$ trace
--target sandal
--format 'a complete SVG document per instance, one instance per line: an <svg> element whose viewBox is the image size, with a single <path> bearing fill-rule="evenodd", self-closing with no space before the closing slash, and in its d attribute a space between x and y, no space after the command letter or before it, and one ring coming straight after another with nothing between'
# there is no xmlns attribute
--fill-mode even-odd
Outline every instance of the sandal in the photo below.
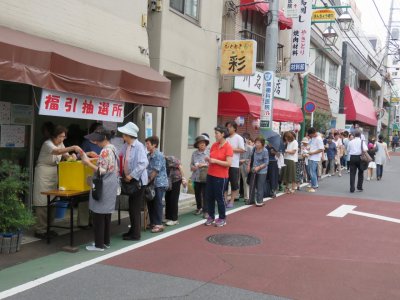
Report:
<svg viewBox="0 0 400 300"><path fill-rule="evenodd" d="M164 228L162 225L155 225L151 231L153 233L158 233L163 232Z"/></svg>
<svg viewBox="0 0 400 300"><path fill-rule="evenodd" d="M285 188L284 192L287 194L290 194L291 192L291 190L289 188Z"/></svg>

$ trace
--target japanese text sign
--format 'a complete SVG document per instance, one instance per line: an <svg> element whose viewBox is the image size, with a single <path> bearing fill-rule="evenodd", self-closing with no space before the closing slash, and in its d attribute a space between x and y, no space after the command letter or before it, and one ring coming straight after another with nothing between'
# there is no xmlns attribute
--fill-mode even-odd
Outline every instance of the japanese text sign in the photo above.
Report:
<svg viewBox="0 0 400 300"><path fill-rule="evenodd" d="M336 17L336 14L334 10L330 9L323 9L321 10L317 10L312 13L312 22L334 22Z"/></svg>
<svg viewBox="0 0 400 300"><path fill-rule="evenodd" d="M290 72L305 72L308 64L310 43L311 27L312 5L311 0L301 0L300 5L299 17L293 19L293 26L291 44L291 57Z"/></svg>
<svg viewBox="0 0 400 300"><path fill-rule="evenodd" d="M254 75L250 76L236 76L234 79L234 88L240 90L251 92L257 94L262 95L263 73L258 71L256 71ZM287 78L282 78L276 77L275 79L274 98L279 98L289 100L289 91L288 86L289 82L288 82Z"/></svg>
<svg viewBox="0 0 400 300"><path fill-rule="evenodd" d="M302 0L287 0L286 10L285 13L286 17L291 18L298 18L300 10L300 1Z"/></svg>
<svg viewBox="0 0 400 300"><path fill-rule="evenodd" d="M256 56L257 44L255 40L227 40L222 42L221 68L221 74L234 76L239 75L253 75L256 70Z"/></svg>
<svg viewBox="0 0 400 300"><path fill-rule="evenodd" d="M104 121L123 122L124 116L124 103L80 95L48 90L43 89L42 94L39 112L40 115L45 115L83 119L99 120Z"/></svg>
<svg viewBox="0 0 400 300"><path fill-rule="evenodd" d="M261 106L260 121L260 128L263 129L271 129L272 127L272 104L274 89L273 90L274 84L274 77L275 75L273 71L264 71L263 76L264 80L263 81L263 86Z"/></svg>

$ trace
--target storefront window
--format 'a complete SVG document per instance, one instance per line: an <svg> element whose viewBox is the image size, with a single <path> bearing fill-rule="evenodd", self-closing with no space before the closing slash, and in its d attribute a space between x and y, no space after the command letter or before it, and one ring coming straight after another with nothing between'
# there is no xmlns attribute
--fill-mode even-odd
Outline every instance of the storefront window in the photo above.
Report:
<svg viewBox="0 0 400 300"><path fill-rule="evenodd" d="M194 145L195 139L198 135L198 130L199 118L197 118L189 117L189 121L188 136L188 146L192 147Z"/></svg>

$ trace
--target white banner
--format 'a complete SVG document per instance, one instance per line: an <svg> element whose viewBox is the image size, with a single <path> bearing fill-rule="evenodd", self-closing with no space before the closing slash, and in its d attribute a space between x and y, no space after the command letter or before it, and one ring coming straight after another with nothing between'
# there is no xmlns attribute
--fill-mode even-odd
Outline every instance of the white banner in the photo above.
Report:
<svg viewBox="0 0 400 300"><path fill-rule="evenodd" d="M293 24L291 44L291 57L290 72L305 72L308 66L309 53L310 47L311 24L312 10L312 1L309 0L305 1L301 1L300 6L299 16L293 19Z"/></svg>
<svg viewBox="0 0 400 300"><path fill-rule="evenodd" d="M271 129L272 127L272 102L273 96L274 76L274 72L272 71L264 71L263 76L264 80L263 81L263 88L261 108L260 117L260 128L265 129Z"/></svg>
<svg viewBox="0 0 400 300"><path fill-rule="evenodd" d="M285 13L286 17L291 18L298 18L300 11L300 4L301 0L287 0L286 8Z"/></svg>
<svg viewBox="0 0 400 300"><path fill-rule="evenodd" d="M119 123L124 121L124 103L120 102L102 99L86 96L43 89L42 94L39 112L40 115L45 115L83 119L87 119L103 121L117 122Z"/></svg>
<svg viewBox="0 0 400 300"><path fill-rule="evenodd" d="M263 72L256 71L255 75L249 76L236 76L234 79L234 88L240 90L246 91L262 95L262 81L263 83L262 76ZM282 78L276 77L275 80L274 97L288 100L289 98L288 80L286 78Z"/></svg>

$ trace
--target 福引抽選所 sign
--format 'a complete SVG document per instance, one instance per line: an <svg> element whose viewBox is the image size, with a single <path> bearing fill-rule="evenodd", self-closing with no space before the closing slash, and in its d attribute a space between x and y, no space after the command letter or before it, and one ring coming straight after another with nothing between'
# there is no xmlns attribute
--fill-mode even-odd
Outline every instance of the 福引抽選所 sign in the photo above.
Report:
<svg viewBox="0 0 400 300"><path fill-rule="evenodd" d="M39 115L45 115L83 119L99 120L100 121L123 122L124 116L124 103L104 99L100 99L88 96L73 94L43 89L39 111Z"/></svg>

